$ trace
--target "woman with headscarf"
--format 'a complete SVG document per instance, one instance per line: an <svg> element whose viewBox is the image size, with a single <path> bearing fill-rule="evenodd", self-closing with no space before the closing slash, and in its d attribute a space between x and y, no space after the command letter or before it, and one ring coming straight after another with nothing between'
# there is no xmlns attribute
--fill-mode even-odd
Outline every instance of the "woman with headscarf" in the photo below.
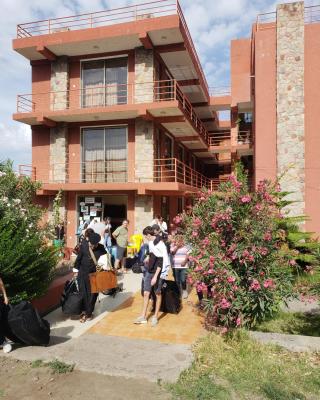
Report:
<svg viewBox="0 0 320 400"><path fill-rule="evenodd" d="M85 322L92 319L92 315L98 295L95 293L91 293L90 281L89 276L90 273L96 272L96 261L103 255L107 253L104 247L100 242L101 238L99 234L93 232L88 235L88 244L81 245L80 248L79 253L76 259L74 268L73 270L78 281L79 289L83 299L83 312L80 317L80 322L84 323ZM91 252L93 253L94 257L92 257Z"/></svg>

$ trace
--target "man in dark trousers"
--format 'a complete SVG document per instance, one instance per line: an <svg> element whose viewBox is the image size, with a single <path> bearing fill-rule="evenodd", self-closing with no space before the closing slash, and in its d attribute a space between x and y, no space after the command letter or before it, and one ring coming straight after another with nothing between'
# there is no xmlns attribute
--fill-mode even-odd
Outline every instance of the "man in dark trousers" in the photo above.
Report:
<svg viewBox="0 0 320 400"><path fill-rule="evenodd" d="M80 320L82 323L92 319L92 315L98 295L97 293L91 293L89 274L95 272L96 272L96 263L102 255L107 253L104 247L100 242L101 238L99 234L93 232L88 235L88 245L81 245L78 255L76 259L74 268L73 270L78 279L79 289L83 299L83 307L84 311L81 315Z"/></svg>

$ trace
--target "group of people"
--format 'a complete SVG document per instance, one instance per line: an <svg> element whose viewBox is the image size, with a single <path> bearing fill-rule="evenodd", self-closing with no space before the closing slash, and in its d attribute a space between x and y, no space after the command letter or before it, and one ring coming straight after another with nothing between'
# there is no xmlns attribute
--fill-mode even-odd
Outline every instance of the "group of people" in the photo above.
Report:
<svg viewBox="0 0 320 400"><path fill-rule="evenodd" d="M174 278L181 292L182 299L188 297L186 278L186 272L188 267L189 249L184 243L181 235L172 232L168 235L166 222L157 214L150 225L143 229L145 256L143 262L143 308L141 314L133 323L140 324L147 324L147 313L150 298L154 299L153 307L155 311L151 321L152 326L157 325L160 310L162 287L169 273L170 268L172 268ZM82 239L73 270L75 276L78 281L79 290L83 298L83 312L80 316L80 322L91 320L98 294L91 294L89 274L96 271L97 261L102 256L111 251L108 241L111 235L117 243L115 256L114 269L124 272L125 268L126 251L128 243L128 220L123 220L121 225L111 233L111 221L109 217L100 222L93 222L82 230Z"/></svg>
<svg viewBox="0 0 320 400"><path fill-rule="evenodd" d="M148 250L146 258L144 259L143 278L143 305L141 315L133 322L136 324L146 324L149 301L152 298L155 304L153 304L154 314L151 320L151 325L156 326L158 322L162 296L162 288L171 267L173 271L174 278L184 299L188 298L186 275L188 267L190 248L185 244L181 235L176 234L180 232L172 232L169 236L167 232L167 225L160 216L156 216L151 225L144 228L143 233Z"/></svg>

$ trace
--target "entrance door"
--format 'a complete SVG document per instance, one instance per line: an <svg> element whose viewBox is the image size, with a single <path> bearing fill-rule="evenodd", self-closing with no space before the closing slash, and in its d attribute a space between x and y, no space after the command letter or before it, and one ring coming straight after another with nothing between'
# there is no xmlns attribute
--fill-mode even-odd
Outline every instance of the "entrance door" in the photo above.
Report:
<svg viewBox="0 0 320 400"><path fill-rule="evenodd" d="M169 209L169 197L167 196L162 196L161 199L161 215L164 221L169 225L170 220Z"/></svg>

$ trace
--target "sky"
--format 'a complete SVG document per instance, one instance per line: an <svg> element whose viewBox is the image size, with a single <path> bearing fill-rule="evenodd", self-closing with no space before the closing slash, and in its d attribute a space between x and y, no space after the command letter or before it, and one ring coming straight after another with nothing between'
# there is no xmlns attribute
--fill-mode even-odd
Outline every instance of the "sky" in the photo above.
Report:
<svg viewBox="0 0 320 400"><path fill-rule="evenodd" d="M0 18L1 33L0 38L0 138L0 161L10 158L15 165L31 163L31 134L30 127L12 120L12 113L16 112L16 94L31 93L31 69L28 60L12 50L12 39L16 38L16 24L50 18L60 17L82 13L98 11L133 4L146 2L146 0L53 0L46 1L39 0L2 0ZM251 26L256 20L257 14L264 12L275 11L277 3L291 2L286 0L179 0L201 62L205 72L209 86L220 86L229 85L229 68L230 40L250 36ZM320 4L320 0L306 0L304 5L313 5Z"/></svg>

